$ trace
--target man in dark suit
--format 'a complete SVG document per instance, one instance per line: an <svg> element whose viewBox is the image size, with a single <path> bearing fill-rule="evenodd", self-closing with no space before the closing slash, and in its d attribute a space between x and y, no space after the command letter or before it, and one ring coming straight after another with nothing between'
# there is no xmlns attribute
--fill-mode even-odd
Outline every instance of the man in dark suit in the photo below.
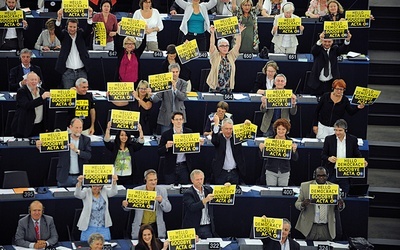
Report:
<svg viewBox="0 0 400 250"><path fill-rule="evenodd" d="M9 91L14 92L15 92L22 86L27 84L27 80L26 75L30 72L34 72L39 76L40 84L40 86L43 81L43 78L41 70L42 69L38 66L31 64L31 61L32 51L26 48L25 48L20 51L20 56L21 64L11 69L9 75Z"/></svg>
<svg viewBox="0 0 400 250"><path fill-rule="evenodd" d="M340 119L335 122L334 126L334 130L335 134L326 137L325 139L322 153L321 158L325 166L329 172L329 176L330 176L328 180L334 183L338 183L342 189L343 192L348 193L350 186L348 178L336 179L335 163L338 158L361 158L363 157L359 149L358 142L357 138L353 135L347 134L347 123L344 119ZM366 167L368 164L365 160Z"/></svg>
<svg viewBox="0 0 400 250"><path fill-rule="evenodd" d="M14 28L0 29L0 50L20 50L24 48L24 44L23 31L28 28L28 24L25 19L25 13L22 22L22 29L20 28ZM15 0L6 0L5 2L5 6L1 8L0 7L0 11L13 11L18 10L20 9L16 7L17 5L17 1Z"/></svg>
<svg viewBox="0 0 400 250"><path fill-rule="evenodd" d="M279 241L273 240L269 238L262 239L263 245L263 249L266 250L275 250L279 249L296 250L300 250L300 245L294 240L290 237L289 236L291 228L291 224L289 220L285 218L283 218L282 235L281 240Z"/></svg>
<svg viewBox="0 0 400 250"><path fill-rule="evenodd" d="M191 133L193 131L191 129L183 127L184 118L183 113L179 112L174 112L171 118L171 121L173 125L172 129L166 131L162 134L158 148L158 154L161 156L165 156L165 161L163 170L164 174L164 182L167 184L189 184L189 173L191 170L191 163L190 154L181 153L177 154L173 154L173 134L187 133Z"/></svg>
<svg viewBox="0 0 400 250"><path fill-rule="evenodd" d="M63 87L67 89L72 88L78 78L83 78L88 79L87 72L89 69L89 55L85 42L92 32L92 10L89 6L89 18L87 21L87 25L86 30L78 29L78 19L74 18L69 18L66 23L66 29L61 30L61 19L63 14L62 10L59 10L56 25L55 34L61 43L61 48L59 56L57 60L55 69L62 75L62 79Z"/></svg>
<svg viewBox="0 0 400 250"><path fill-rule="evenodd" d="M38 86L39 82L39 76L34 72L30 72L27 76L27 84L18 90L16 97L17 104L17 108L12 122L12 131L13 135L17 138L25 138L33 136L37 136L41 133L46 132L46 115L47 111L46 98L50 97L50 93L45 91Z"/></svg>
<svg viewBox="0 0 400 250"><path fill-rule="evenodd" d="M212 143L215 148L215 156L212 163L212 171L215 184L221 185L227 182L239 184L241 180L245 176L246 170L241 144L235 145L233 137L233 122L230 118L226 118L222 121L221 134L219 131L220 127L214 125L213 129L212 138ZM219 124L219 118L216 114L214 117L214 124ZM250 121L246 120L245 123L250 123Z"/></svg>
<svg viewBox="0 0 400 250"><path fill-rule="evenodd" d="M17 230L15 236L15 245L23 247L33 249L43 249L49 246L55 245L58 241L58 236L54 222L53 217L43 214L44 208L41 202L36 200L31 203L29 207L29 214L25 216L19 220Z"/></svg>
<svg viewBox="0 0 400 250"><path fill-rule="evenodd" d="M332 85L333 80L340 78L340 75L337 57L348 52L349 50L349 46L352 35L348 31L348 36L345 41L341 46L333 45L333 39L324 39L326 33L322 32L319 38L320 38L312 48L311 52L314 58L314 61L311 72L310 77L307 83L308 87L311 89L311 93L317 96L321 96L324 92L329 92Z"/></svg>
<svg viewBox="0 0 400 250"><path fill-rule="evenodd" d="M183 195L183 201L184 207L182 224L182 228L195 228L196 234L201 238L207 238L218 237L215 232L214 220L213 213L213 206L208 203L214 198L212 187L202 185L204 182L204 173L200 170L196 169L191 172L190 177L191 181L193 184Z"/></svg>

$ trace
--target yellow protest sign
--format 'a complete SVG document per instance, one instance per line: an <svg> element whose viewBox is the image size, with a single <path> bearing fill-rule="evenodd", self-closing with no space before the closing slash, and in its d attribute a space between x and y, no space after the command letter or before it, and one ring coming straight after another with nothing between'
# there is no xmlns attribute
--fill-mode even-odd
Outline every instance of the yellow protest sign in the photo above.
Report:
<svg viewBox="0 0 400 250"><path fill-rule="evenodd" d="M254 238L266 238L268 237L274 240L281 240L282 234L283 223L283 219L277 218L260 217L254 216L253 219L253 232Z"/></svg>
<svg viewBox="0 0 400 250"><path fill-rule="evenodd" d="M119 34L123 36L132 36L140 38L144 38L146 23L144 20L133 19L133 18L122 17L120 25L120 29Z"/></svg>
<svg viewBox="0 0 400 250"><path fill-rule="evenodd" d="M149 85L152 90L152 92L159 92L169 90L172 88L172 84L173 76L172 72L168 72L168 73L157 74L153 75L149 75L148 78Z"/></svg>
<svg viewBox="0 0 400 250"><path fill-rule="evenodd" d="M336 177L339 178L345 178L349 177L356 178L365 178L365 159L363 158L338 158L336 162Z"/></svg>
<svg viewBox="0 0 400 250"><path fill-rule="evenodd" d="M50 92L50 97L49 108L75 108L76 106L76 101L77 95L75 90L65 89L51 89Z"/></svg>
<svg viewBox="0 0 400 250"><path fill-rule="evenodd" d="M200 55L200 53L197 45L197 41L194 39L192 40L175 47L176 50L179 58L182 64L189 62L189 61L199 57Z"/></svg>
<svg viewBox="0 0 400 250"><path fill-rule="evenodd" d="M335 184L328 184L324 185L314 184L310 184L310 196L309 198L311 203L316 204L330 204L332 205L337 204L339 196L339 185Z"/></svg>
<svg viewBox="0 0 400 250"><path fill-rule="evenodd" d="M224 186L226 185L214 185L213 188L214 199L210 201L210 204L227 205L234 205L235 199L235 197L236 185Z"/></svg>
<svg viewBox="0 0 400 250"><path fill-rule="evenodd" d="M15 11L0 11L0 29L13 28L21 28L23 27L23 23L22 22L24 19L24 15L22 10L17 10Z"/></svg>
<svg viewBox="0 0 400 250"><path fill-rule="evenodd" d="M348 26L351 28L369 28L370 26L371 11L369 10L349 10L345 11L345 18L348 22Z"/></svg>
<svg viewBox="0 0 400 250"><path fill-rule="evenodd" d="M237 124L233 125L233 131L234 143L235 145L243 142L247 140L254 140L256 136L258 126L254 124L250 123L250 124L243 123L241 124Z"/></svg>
<svg viewBox="0 0 400 250"><path fill-rule="evenodd" d="M366 88L358 86L357 85L351 101L352 104L360 104L371 105L376 101L379 96L381 92L382 91L372 89L370 88Z"/></svg>
<svg viewBox="0 0 400 250"><path fill-rule="evenodd" d="M324 38L327 39L343 39L348 37L347 30L348 32L348 22L346 21L325 21L324 24L324 31L325 33Z"/></svg>
<svg viewBox="0 0 400 250"><path fill-rule="evenodd" d="M64 18L71 18L84 19L88 19L89 15L88 14L89 7L88 0L62 0L63 19Z"/></svg>
<svg viewBox="0 0 400 250"><path fill-rule="evenodd" d="M292 90L288 89L283 89L275 90L277 89L273 89L271 90L266 90L265 93L266 99L267 97L266 104L266 108L291 108L292 106L292 100L291 102L292 94Z"/></svg>
<svg viewBox="0 0 400 250"><path fill-rule="evenodd" d="M111 129L121 130L136 131L138 130L138 126L140 118L140 112L133 111L129 111L112 109L111 112Z"/></svg>
<svg viewBox="0 0 400 250"><path fill-rule="evenodd" d="M78 117L88 117L89 115L89 100L77 100L76 103L75 112L75 116Z"/></svg>
<svg viewBox="0 0 400 250"><path fill-rule="evenodd" d="M83 185L102 185L111 184L112 182L112 176L114 173L114 169L112 164L106 164L102 165L94 164L84 164L83 167L83 174L84 176Z"/></svg>
<svg viewBox="0 0 400 250"><path fill-rule="evenodd" d="M262 153L263 157L274 158L284 159L289 160L291 159L292 147L292 143L294 143L290 140L284 140L278 139L266 138L264 142L265 147Z"/></svg>
<svg viewBox="0 0 400 250"><path fill-rule="evenodd" d="M157 192L155 191L140 190L132 189L127 189L126 198L126 199L128 203L127 207L129 208L146 210L153 211L155 210L155 202L157 194Z"/></svg>
<svg viewBox="0 0 400 250"><path fill-rule="evenodd" d="M107 42L107 35L105 26L104 22L97 22L93 24L94 34L94 44L102 46L106 46Z"/></svg>
<svg viewBox="0 0 400 250"><path fill-rule="evenodd" d="M69 140L68 133L67 131L64 131L60 132L42 133L39 135L39 139L42 143L40 149L40 153L50 152L69 151Z"/></svg>
<svg viewBox="0 0 400 250"><path fill-rule="evenodd" d="M133 98L134 84L133 82L108 82L107 84L107 88L108 96L107 94L108 101L133 101L134 97Z"/></svg>
<svg viewBox="0 0 400 250"><path fill-rule="evenodd" d="M187 133L183 134L173 134L173 154L182 153L199 153L200 151L200 134L198 133Z"/></svg>
<svg viewBox="0 0 400 250"><path fill-rule="evenodd" d="M301 34L300 28L302 21L301 23L301 18L278 18L277 27L278 25L277 34L297 34L295 35Z"/></svg>
<svg viewBox="0 0 400 250"><path fill-rule="evenodd" d="M195 248L196 236L195 229L193 228L188 228L190 229L172 230L167 231L167 235L168 239L170 242L169 246L171 250L194 250Z"/></svg>
<svg viewBox="0 0 400 250"><path fill-rule="evenodd" d="M235 34L239 34L240 30L239 32L238 18L235 16L231 17L225 18L222 19L216 20L213 21L216 31L216 34L217 38L220 38L234 35Z"/></svg>

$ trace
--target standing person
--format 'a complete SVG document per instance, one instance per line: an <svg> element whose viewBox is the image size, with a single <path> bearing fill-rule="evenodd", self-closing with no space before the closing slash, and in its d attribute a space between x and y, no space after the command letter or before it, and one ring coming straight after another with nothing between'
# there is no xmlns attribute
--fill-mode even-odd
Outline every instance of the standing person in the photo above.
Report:
<svg viewBox="0 0 400 250"><path fill-rule="evenodd" d="M147 27L145 31L147 35L146 50L155 51L160 51L158 46L157 33L163 30L164 27L161 18L160 14L158 10L152 7L152 0L140 0L139 3L140 9L135 11L133 18L146 21ZM141 39L137 39L137 47L141 43Z"/></svg>
<svg viewBox="0 0 400 250"><path fill-rule="evenodd" d="M215 231L213 208L214 207L208 203L214 198L213 190L212 187L203 185L204 181L204 174L200 169L196 169L191 172L190 177L191 181L193 185L183 194L183 204L184 206L182 224L182 228L195 228L196 234L199 238L204 239L209 238L218 237Z"/></svg>
<svg viewBox="0 0 400 250"><path fill-rule="evenodd" d="M263 250L276 250L280 249L289 250L300 250L300 245L294 240L290 237L289 236L291 228L291 223L288 219L284 218L283 217L282 235L281 239L279 241L273 240L269 238L262 239L263 245Z"/></svg>
<svg viewBox="0 0 400 250"><path fill-rule="evenodd" d="M228 113L227 112L229 108L229 104L228 103L224 101L220 101L219 103L218 101L216 112L212 113L206 117L206 124L205 126L203 135L206 136L211 136L213 132L212 133L214 125L215 127L214 119L214 115L217 115L219 118L219 124L217 124L220 128L222 124L222 121L226 118L231 118L232 120L232 114Z"/></svg>
<svg viewBox="0 0 400 250"><path fill-rule="evenodd" d="M164 180L166 184L189 184L189 173L191 170L191 158L190 154L181 153L173 154L173 134L191 133L193 131L191 129L183 127L184 119L183 113L179 112L174 112L171 117L171 121L174 127L162 133L158 148L158 154L165 157L164 170Z"/></svg>
<svg viewBox="0 0 400 250"><path fill-rule="evenodd" d="M265 0L263 4L261 15L265 17L273 17L280 14L282 6L288 1L286 0Z"/></svg>
<svg viewBox="0 0 400 250"><path fill-rule="evenodd" d="M169 44L166 49L166 53L167 53L166 59L162 62L162 71L160 72L164 73L169 72L168 67L172 64L179 64L180 68L180 72L179 77L180 78L188 82L188 84L189 84L191 73L190 69L184 64L182 64L177 55L176 48L177 47L173 44Z"/></svg>
<svg viewBox="0 0 400 250"><path fill-rule="evenodd" d="M25 19L25 12L24 15L22 22L22 29L20 28L12 28L0 29L0 50L20 50L24 48L24 39L23 35L24 31L28 28L28 24ZM6 0L5 2L5 6L0 8L0 11L12 11L21 10L17 6L17 1L15 0Z"/></svg>
<svg viewBox="0 0 400 250"><path fill-rule="evenodd" d="M78 78L83 78L87 79L87 71L89 71L89 56L85 40L92 34L92 14L93 10L89 7L89 18L87 21L87 26L85 30L79 29L78 26L78 19L74 18L68 18L66 24L66 29L61 30L61 21L63 14L63 10L61 9L57 12L57 16L55 33L61 44L61 48L59 56L56 63L56 71L62 74L62 80L63 88L68 89L74 86L75 83Z"/></svg>
<svg viewBox="0 0 400 250"><path fill-rule="evenodd" d="M157 120L157 124L161 125L161 134L170 129L171 127L171 115L175 112L179 112L183 114L183 123L187 122L186 121L186 114L184 102L187 98L187 83L184 79L179 78L180 68L179 64L171 64L168 68L173 75L172 86L171 90L160 92L152 95L151 100L155 103L162 101L160 109Z"/></svg>
<svg viewBox="0 0 400 250"><path fill-rule="evenodd" d="M339 67L337 57L348 52L349 48L350 40L352 36L348 30L348 35L343 44L339 46L333 44L333 39L325 39L325 33L323 32L320 34L319 39L312 47L311 52L313 54L314 60L310 76L307 85L311 89L311 93L317 96L321 96L323 93L328 92L334 80L340 78Z"/></svg>
<svg viewBox="0 0 400 250"><path fill-rule="evenodd" d="M117 187L117 183L118 177L115 175L112 176L112 181L111 188L100 185L93 185L89 188L83 189L83 182L85 176L81 175L77 178L77 182L74 194L75 197L82 200L83 204L82 212L78 221L77 226L81 232L80 241L88 241L91 234L95 233L99 233L103 235L105 240L111 240L111 236L109 227L113 226L111 218L109 211L109 205L108 198L117 195L118 191Z"/></svg>
<svg viewBox="0 0 400 250"><path fill-rule="evenodd" d="M175 0L175 3L184 10L184 15L180 26L180 30L184 35L181 41L182 44L187 40L191 40L196 39L198 47L200 51L207 51L206 41L206 37L205 33L206 31L210 32L210 22L209 17L207 11L213 8L216 4L218 0L211 0L208 2L200 2L200 0L192 0L192 2L186 2L183 0Z"/></svg>
<svg viewBox="0 0 400 250"><path fill-rule="evenodd" d="M146 224L144 224L140 226L138 239L138 243L135 247L136 250L167 250L169 245L169 241L167 239L163 242L158 238L156 236L153 229L150 225Z"/></svg>
<svg viewBox="0 0 400 250"><path fill-rule="evenodd" d="M296 143L292 143L291 155L291 159L265 158L264 162L261 175L265 174L267 186L278 186L285 187L289 185L290 172L291 168L290 164L290 160L297 161L299 157ZM287 140L292 140L288 136L291 126L290 122L284 118L280 118L274 122L273 127L275 135L272 139ZM260 143L259 148L262 153L265 146L264 143Z"/></svg>
<svg viewBox="0 0 400 250"><path fill-rule="evenodd" d="M264 113L261 124L260 129L265 137L269 137L274 136L273 125L276 120L280 118L284 118L290 122L290 115L294 115L297 113L296 96L292 94L292 108L267 108L267 100L268 96L262 96L261 100L262 102L260 106L260 111ZM282 74L278 74L275 78L274 85L275 83L275 90L283 90L286 85L287 81L286 76Z"/></svg>
<svg viewBox="0 0 400 250"><path fill-rule="evenodd" d="M19 220L18 225L15 236L15 245L26 248L35 249L43 249L49 246L54 246L58 241L58 236L54 222L53 217L48 215L44 215L44 209L43 205L40 201L36 200L29 205L28 214Z"/></svg>
<svg viewBox="0 0 400 250"><path fill-rule="evenodd" d="M134 185L133 175L137 169L134 158L135 152L140 150L143 146L144 142L144 137L142 129L140 124L138 125L139 131L139 136L138 140L131 137L131 132L123 130L118 130L114 141L111 141L110 136L111 122L108 122L104 137L104 142L105 146L108 150L112 152L112 161L114 164L114 173L118 176L119 184L124 185Z"/></svg>
<svg viewBox="0 0 400 250"><path fill-rule="evenodd" d="M155 205L155 211L147 211L140 209L135 209L135 215L134 220L132 224L132 234L131 232L132 239L137 239L141 240L140 233L139 229L141 225L149 225L154 233L154 237L165 238L167 235L166 230L166 226L163 217L164 213L170 212L172 208L170 201L168 200L168 196L167 191L164 187L157 185L158 180L157 177L157 172L153 169L149 169L144 172L144 179L146 184L134 188L135 190L139 190L156 191L157 195ZM127 199L122 201L122 206L126 209L128 203Z"/></svg>
<svg viewBox="0 0 400 250"><path fill-rule="evenodd" d="M210 10L213 15L217 15L232 16L234 11L233 10L233 2L236 2L236 5L241 5L239 4L243 1L241 0L217 0L217 3L215 7L214 7Z"/></svg>
<svg viewBox="0 0 400 250"><path fill-rule="evenodd" d="M238 18L239 23L247 29L241 30L241 39L237 40L236 35L231 43L234 44L239 43L240 46L239 51L241 53L259 53L259 39L258 32L257 15L261 12L262 8L262 0L259 0L256 7L253 7L253 0L243 0L238 8L235 1L232 2L232 8L235 14Z"/></svg>
<svg viewBox="0 0 400 250"><path fill-rule="evenodd" d="M94 50L98 50L113 51L114 49L114 41L113 37L116 36L118 27L117 19L115 15L111 13L112 4L112 0L102 0L100 4L100 6L101 12L94 15L93 16L93 22L103 22L105 26L106 32L106 46L104 46L98 45L93 43L93 48Z"/></svg>
<svg viewBox="0 0 400 250"><path fill-rule="evenodd" d="M38 50L42 51L59 50L61 47L61 43L55 34L55 18L51 18L46 21L45 25L46 29L43 30L40 34L35 44L35 49Z"/></svg>
<svg viewBox="0 0 400 250"><path fill-rule="evenodd" d="M235 88L235 74L236 70L235 63L236 60L239 55L239 50L241 42L241 33L245 28L242 24L239 27L239 34L235 34L236 42L234 47L229 51L229 41L224 38L219 39L217 43L218 49L215 45L215 27L211 25L210 32L210 50L209 48L211 69L209 74L207 78L207 84L209 85L210 89L222 92L228 92Z"/></svg>
<svg viewBox="0 0 400 250"><path fill-rule="evenodd" d="M311 0L309 6L308 10L306 11L305 15L311 18L319 18L328 14L327 3L328 0Z"/></svg>
<svg viewBox="0 0 400 250"><path fill-rule="evenodd" d="M153 104L151 100L150 90L148 81L142 80L141 80L138 85L136 89L137 90L133 92L134 97L136 101L134 102L133 103L133 110L135 111L139 111L140 113L140 122L143 132L144 135L152 135L152 129L150 125L150 119L151 109Z"/></svg>
<svg viewBox="0 0 400 250"><path fill-rule="evenodd" d="M38 86L39 82L39 77L36 73L32 71L27 74L27 84L18 89L16 97L17 107L11 126L13 135L17 138L25 138L35 136L37 136L41 133L45 132L47 127L46 118L47 108L46 103L46 99L50 97L50 93L44 90Z"/></svg>
<svg viewBox="0 0 400 250"><path fill-rule="evenodd" d="M327 185L334 184L326 180L329 178L329 172L323 167L317 167L313 175L314 180L301 183L300 193L296 202L295 203L296 208L301 211L295 228L303 234L307 240L321 241L332 240L336 237L335 214L335 209L342 211L345 207L344 201L340 198L337 205L328 205L322 204L318 205L310 203L310 184Z"/></svg>
<svg viewBox="0 0 400 250"><path fill-rule="evenodd" d="M21 63L17 66L11 68L9 75L9 91L14 92L16 92L18 89L27 84L28 81L26 77L28 73L33 71L34 72L38 75L39 79L39 87L43 81L43 77L41 69L39 66L31 64L32 56L32 51L26 48L25 48L20 51L20 59Z"/></svg>
<svg viewBox="0 0 400 250"><path fill-rule="evenodd" d="M347 133L348 128L347 123L344 119L340 119L335 122L334 127L334 135L330 135L325 138L321 159L329 172L329 176L328 180L334 183L338 183L343 192L348 193L350 186L349 179L345 178L337 179L335 170L336 166L336 162L338 158L363 158L358 146L358 141L356 137L352 135ZM365 167L369 163L365 161Z"/></svg>
<svg viewBox="0 0 400 250"><path fill-rule="evenodd" d="M271 33L273 36L272 43L274 43L274 53L292 54L296 54L297 47L298 43L297 36L295 35L287 35L277 34L278 28L278 19L281 18L298 18L298 16L293 14L293 13L295 9L294 4L291 2L286 2L282 7L281 14L275 16L274 21L273 27ZM304 29L304 25L300 25L300 32L302 33Z"/></svg>
<svg viewBox="0 0 400 250"><path fill-rule="evenodd" d="M265 95L266 90L268 90L273 89L275 77L279 68L276 62L272 60L269 60L265 65L262 70L262 74L257 75L257 76L253 90L253 92L255 92L258 94Z"/></svg>

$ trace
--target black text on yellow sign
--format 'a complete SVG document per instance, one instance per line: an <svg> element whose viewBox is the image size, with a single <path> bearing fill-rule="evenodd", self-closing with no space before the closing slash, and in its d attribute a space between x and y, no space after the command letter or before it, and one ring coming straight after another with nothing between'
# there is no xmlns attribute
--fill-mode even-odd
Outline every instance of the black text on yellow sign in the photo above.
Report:
<svg viewBox="0 0 400 250"><path fill-rule="evenodd" d="M79 117L84 118L89 116L89 100L77 100L76 103L75 112L75 116Z"/></svg>
<svg viewBox="0 0 400 250"><path fill-rule="evenodd" d="M366 28L370 27L370 23L371 11L369 10L347 10L345 13L345 18L348 22L348 26L351 28Z"/></svg>
<svg viewBox="0 0 400 250"><path fill-rule="evenodd" d="M339 178L346 178L350 177L355 178L365 178L365 159L363 158L338 158L336 162L336 177Z"/></svg>
<svg viewBox="0 0 400 250"><path fill-rule="evenodd" d="M267 100L266 105L267 109L270 108L291 108L292 106L292 100L291 102L292 94L292 90L290 89L284 89L280 90L266 90L266 96Z"/></svg>
<svg viewBox="0 0 400 250"><path fill-rule="evenodd" d="M0 11L0 28L21 28L23 27L23 23L22 22L24 18L24 15L22 10L18 10L14 11Z"/></svg>
<svg viewBox="0 0 400 250"><path fill-rule="evenodd" d="M144 38L146 23L144 20L132 19L133 18L122 17L121 21L120 30L119 34L125 36L132 36L140 38Z"/></svg>
<svg viewBox="0 0 400 250"><path fill-rule="evenodd" d="M94 44L102 46L106 46L107 42L107 35L105 26L104 22L97 22L95 23L94 24Z"/></svg>
<svg viewBox="0 0 400 250"><path fill-rule="evenodd" d="M63 14L63 18L68 18L87 19L88 17L88 10L89 6L88 4L88 0L63 0L62 2Z"/></svg>
<svg viewBox="0 0 400 250"><path fill-rule="evenodd" d="M146 210L154 211L155 209L155 200L157 195L156 191L139 190L133 189L128 189L127 191L126 198L128 205L129 208L139 209Z"/></svg>
<svg viewBox="0 0 400 250"><path fill-rule="evenodd" d="M167 72L169 73L157 74L153 75L149 75L148 79L149 81L149 85L153 93L154 92L159 92L169 90L172 88L173 75L172 72Z"/></svg>
<svg viewBox="0 0 400 250"><path fill-rule="evenodd" d="M381 91L363 87L357 86L353 95L351 102L353 104L360 104L371 105L376 101L379 96L381 92Z"/></svg>
<svg viewBox="0 0 400 250"><path fill-rule="evenodd" d="M111 112L111 129L121 130L136 131L138 130L138 126L140 118L140 112L133 111L129 111L112 109Z"/></svg>
<svg viewBox="0 0 400 250"><path fill-rule="evenodd" d="M337 204L339 195L339 185L335 184L320 185L316 184L310 184L310 196L309 198L311 203L316 204Z"/></svg>
<svg viewBox="0 0 400 250"><path fill-rule="evenodd" d="M247 140L254 140L256 135L258 126L254 124L247 124L243 123L241 124L236 124L233 126L233 130L234 142L235 145L243 142Z"/></svg>
<svg viewBox="0 0 400 250"><path fill-rule="evenodd" d="M190 229L173 230L167 231L168 240L170 241L170 250L194 250L195 248L196 235L195 230L194 228L188 228Z"/></svg>
<svg viewBox="0 0 400 250"><path fill-rule="evenodd" d="M213 21L216 29L216 34L217 38L220 38L235 35L233 34L238 34L239 32L238 18L235 16L233 17L225 18Z"/></svg>
<svg viewBox="0 0 400 250"><path fill-rule="evenodd" d="M263 157L274 158L284 159L289 160L291 159L292 145L293 142L290 140L284 140L267 138L264 142L265 147L264 148L263 153Z"/></svg>
<svg viewBox="0 0 400 250"><path fill-rule="evenodd" d="M278 18L278 21L277 26L278 24L277 34L299 34L301 33L300 29L301 23L301 18Z"/></svg>
<svg viewBox="0 0 400 250"><path fill-rule="evenodd" d="M102 185L111 184L112 182L112 176L114 173L113 165L111 164L98 165L94 164L84 164L83 167L83 174L84 176L83 185Z"/></svg>
<svg viewBox="0 0 400 250"><path fill-rule="evenodd" d="M189 61L199 57L200 55L199 49L198 48L196 39L194 39L192 40L187 42L182 44L183 45L176 46L176 48L177 54L182 64L189 62Z"/></svg>
<svg viewBox="0 0 400 250"><path fill-rule="evenodd" d="M200 151L200 134L198 133L187 133L183 134L174 134L173 137L173 152L174 154L181 153L199 153Z"/></svg>
<svg viewBox="0 0 400 250"><path fill-rule="evenodd" d="M253 217L253 230L254 238L266 238L268 237L274 240L281 240L282 237L283 219L277 218L272 218L256 217L257 216Z"/></svg>
<svg viewBox="0 0 400 250"><path fill-rule="evenodd" d="M211 200L210 204L229 205L234 205L235 197L236 185L225 186L223 185L215 185L213 188L214 199L212 200Z"/></svg>
<svg viewBox="0 0 400 250"><path fill-rule="evenodd" d="M75 90L65 89L51 89L50 92L50 98L49 107L52 108L75 108L76 106L76 95L77 95Z"/></svg>
<svg viewBox="0 0 400 250"><path fill-rule="evenodd" d="M134 97L133 98L134 84L133 82L108 82L107 84L108 100L111 101L133 101Z"/></svg>
<svg viewBox="0 0 400 250"><path fill-rule="evenodd" d="M39 136L39 138L42 143L40 149L40 153L47 152L54 152L65 151L69 151L69 140L68 133L67 131L63 131L61 132L41 133Z"/></svg>
<svg viewBox="0 0 400 250"><path fill-rule="evenodd" d="M325 33L324 38L327 39L343 39L348 37L347 30L348 32L348 22L346 21L325 21L324 24L324 31Z"/></svg>

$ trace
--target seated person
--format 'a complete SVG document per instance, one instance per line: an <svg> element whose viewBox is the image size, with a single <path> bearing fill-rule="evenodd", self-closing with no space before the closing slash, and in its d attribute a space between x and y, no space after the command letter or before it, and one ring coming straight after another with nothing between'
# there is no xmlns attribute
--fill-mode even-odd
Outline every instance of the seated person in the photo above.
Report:
<svg viewBox="0 0 400 250"><path fill-rule="evenodd" d="M294 240L290 237L289 236L291 228L291 224L289 220L283 217L283 221L282 236L280 241L276 241L269 238L262 239L263 245L263 249L266 250L275 250L279 249L292 250L300 250L300 245ZM262 216L265 217L265 215Z"/></svg>
<svg viewBox="0 0 400 250"><path fill-rule="evenodd" d="M169 245L169 241L167 240L163 242L158 238L157 238L151 225L147 224L142 224L140 227L139 231L138 240L138 244L135 246L135 250L167 250Z"/></svg>
<svg viewBox="0 0 400 250"><path fill-rule="evenodd" d="M269 60L265 65L262 70L262 74L258 74L255 83L253 90L253 92L255 92L258 94L265 95L266 90L268 90L273 89L275 77L279 68L276 62L272 60Z"/></svg>
<svg viewBox="0 0 400 250"><path fill-rule="evenodd" d="M90 249L88 250L103 250L103 247L105 242L104 236L98 233L94 233L90 235L88 241L89 247Z"/></svg>
<svg viewBox="0 0 400 250"><path fill-rule="evenodd" d="M46 21L45 25L46 29L42 31L37 40L35 44L35 49L43 51L58 50L61 48L61 44L59 40L55 35L55 19L51 18Z"/></svg>
<svg viewBox="0 0 400 250"><path fill-rule="evenodd" d="M26 248L43 249L49 246L55 245L58 241L58 236L54 222L53 217L43 214L44 210L43 204L40 201L36 200L30 204L28 211L30 213L19 220L17 230L15 236L15 245Z"/></svg>
<svg viewBox="0 0 400 250"><path fill-rule="evenodd" d="M205 136L212 135L212 130L214 126L214 115L216 115L219 117L219 121L220 121L219 127L221 127L221 123L223 119L227 118L231 118L232 120L232 114L228 113L227 112L229 108L229 104L228 103L224 101L220 101L217 105L217 110L215 113L211 113L206 119L206 123L203 135Z"/></svg>

